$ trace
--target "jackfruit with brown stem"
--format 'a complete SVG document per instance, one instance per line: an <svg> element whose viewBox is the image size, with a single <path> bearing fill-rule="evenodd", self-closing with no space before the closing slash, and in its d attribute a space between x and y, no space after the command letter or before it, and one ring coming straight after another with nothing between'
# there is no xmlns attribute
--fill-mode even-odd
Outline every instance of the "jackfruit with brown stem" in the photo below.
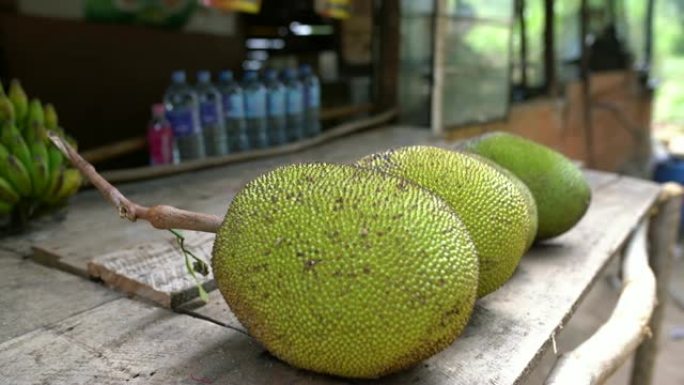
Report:
<svg viewBox="0 0 684 385"><path fill-rule="evenodd" d="M409 367L450 345L463 329L472 311L477 289L478 265L475 248L465 227L451 208L432 193L402 178L347 165L307 164L282 167L255 179L236 195L217 234L213 251L212 265L218 288L239 320L271 353L294 366L318 372L352 378L374 378Z"/></svg>

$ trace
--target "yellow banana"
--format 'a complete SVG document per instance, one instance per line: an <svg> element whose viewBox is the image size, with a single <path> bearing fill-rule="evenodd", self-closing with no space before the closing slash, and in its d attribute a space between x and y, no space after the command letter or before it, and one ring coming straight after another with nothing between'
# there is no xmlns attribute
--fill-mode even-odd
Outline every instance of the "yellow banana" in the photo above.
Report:
<svg viewBox="0 0 684 385"><path fill-rule="evenodd" d="M20 83L17 79L13 79L10 83L10 86L8 92L8 96L13 105L15 114L15 122L21 127L25 121L28 111L28 98Z"/></svg>
<svg viewBox="0 0 684 385"><path fill-rule="evenodd" d="M11 213L13 208L13 205L8 203L2 202L0 200L0 215L5 215Z"/></svg>
<svg viewBox="0 0 684 385"><path fill-rule="evenodd" d="M19 201L20 197L18 193L14 189L10 183L2 177L0 177L0 202L11 204L14 204Z"/></svg>
<svg viewBox="0 0 684 385"><path fill-rule="evenodd" d="M43 107L44 115L44 125L47 130L55 130L59 126L58 117L56 110L52 104L48 103Z"/></svg>

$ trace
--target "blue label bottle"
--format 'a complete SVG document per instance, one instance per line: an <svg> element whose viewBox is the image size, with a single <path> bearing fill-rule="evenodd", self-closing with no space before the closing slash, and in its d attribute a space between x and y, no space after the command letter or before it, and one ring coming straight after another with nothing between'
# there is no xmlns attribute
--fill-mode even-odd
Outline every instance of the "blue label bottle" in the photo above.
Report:
<svg viewBox="0 0 684 385"><path fill-rule="evenodd" d="M243 90L244 98L245 114L247 126L247 135L249 142L251 148L264 148L268 147L267 128L266 103L266 88L259 82L257 72L253 71L249 71L245 73Z"/></svg>
<svg viewBox="0 0 684 385"><path fill-rule="evenodd" d="M228 150L228 144L226 131L224 121L222 99L218 90L211 82L211 75L209 71L199 71L197 75L198 82L195 88L199 99L199 113L204 139L206 154L208 156L219 156L227 154Z"/></svg>
<svg viewBox="0 0 684 385"><path fill-rule="evenodd" d="M311 137L318 135L321 130L319 115L321 94L320 96L320 83L316 75L314 74L310 65L304 64L300 66L300 79L303 85L304 99L304 130L306 136Z"/></svg>
<svg viewBox="0 0 684 385"><path fill-rule="evenodd" d="M286 142L286 127L285 88L283 84L279 81L277 71L269 69L264 72L267 100L267 124L269 144L273 146L282 144Z"/></svg>
<svg viewBox="0 0 684 385"><path fill-rule="evenodd" d="M177 71L172 74L172 82L164 96L164 103L166 111L166 117L172 128L174 136L174 146L178 155L179 161L189 160L203 158L205 155L205 149L199 115L199 107L197 95L186 82L186 75L184 71Z"/></svg>
<svg viewBox="0 0 684 385"><path fill-rule="evenodd" d="M237 152L249 149L244 107L244 97L242 88L234 79L232 71L226 70L219 73L219 78L218 89L222 96L224 117L227 135L228 149L229 152Z"/></svg>
<svg viewBox="0 0 684 385"><path fill-rule="evenodd" d="M291 142L304 138L303 105L303 88L302 83L298 80L296 70L289 68L283 71L283 78L285 87L286 127L287 142Z"/></svg>

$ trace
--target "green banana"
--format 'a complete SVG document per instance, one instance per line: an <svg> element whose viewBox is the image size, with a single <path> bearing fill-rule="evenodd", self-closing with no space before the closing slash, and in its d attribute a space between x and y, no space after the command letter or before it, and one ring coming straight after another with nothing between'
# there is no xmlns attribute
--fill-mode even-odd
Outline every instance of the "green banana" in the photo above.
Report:
<svg viewBox="0 0 684 385"><path fill-rule="evenodd" d="M7 176L22 196L30 196L33 189L30 172L18 158L12 155L10 155L7 160L7 166L8 172Z"/></svg>
<svg viewBox="0 0 684 385"><path fill-rule="evenodd" d="M63 154L55 146L50 145L47 148L49 163L51 171L58 170L63 163L64 159Z"/></svg>
<svg viewBox="0 0 684 385"><path fill-rule="evenodd" d="M0 177L0 202L7 203L12 205L19 201L20 197L18 193L14 189L10 183L2 177Z"/></svg>
<svg viewBox="0 0 684 385"><path fill-rule="evenodd" d="M32 165L30 150L21 134L14 125L5 124L0 137L0 142L5 145L8 150L23 162L24 166L28 168Z"/></svg>
<svg viewBox="0 0 684 385"><path fill-rule="evenodd" d="M56 196L64 181L64 173L66 169L64 165L55 170L51 170L50 182L43 195L41 198L42 201L47 202L51 202L54 196Z"/></svg>
<svg viewBox="0 0 684 385"><path fill-rule="evenodd" d="M43 132L45 129L45 111L43 111L43 106L40 102L40 100L33 98L29 104L28 116L26 119L26 130L29 130L23 135L38 135L42 127ZM28 136L25 138L30 141L36 139L45 139L41 138Z"/></svg>
<svg viewBox="0 0 684 385"><path fill-rule="evenodd" d="M49 104L44 105L43 109L44 113L44 125L47 130L53 130L57 129L59 125L58 116L56 110L52 104L48 103Z"/></svg>
<svg viewBox="0 0 684 385"><path fill-rule="evenodd" d="M21 127L26 118L28 111L28 98L20 83L18 79L12 79L8 92L8 96L13 105L15 114L15 122Z"/></svg>
<svg viewBox="0 0 684 385"><path fill-rule="evenodd" d="M63 201L69 197L77 192L81 185L82 181L82 177L79 171L75 169L71 168L63 171L63 180L57 191L51 196L48 202L55 204Z"/></svg>
<svg viewBox="0 0 684 385"><path fill-rule="evenodd" d="M44 196L51 194L56 190L61 182L60 178L62 174L64 168L63 163L63 157L60 151L54 146L50 146L47 148L48 156L48 161L50 174L49 177L48 187L46 188Z"/></svg>
<svg viewBox="0 0 684 385"><path fill-rule="evenodd" d="M43 141L37 140L30 143L29 146L33 161L33 170L29 167L29 172L33 171L32 175L33 197L42 197L51 183L50 177L51 173L48 150L46 145Z"/></svg>
<svg viewBox="0 0 684 385"><path fill-rule="evenodd" d="M18 160L15 156L10 154L5 158L0 160L0 173L14 186L16 191L22 196L29 196L32 191L32 187L30 175L28 171L21 161Z"/></svg>
<svg viewBox="0 0 684 385"><path fill-rule="evenodd" d="M8 203L2 202L0 202L0 215L5 215L11 213L13 208L13 205Z"/></svg>
<svg viewBox="0 0 684 385"><path fill-rule="evenodd" d="M15 119L14 112L14 108L10 100L5 96L0 95L0 126L7 124L13 124Z"/></svg>
<svg viewBox="0 0 684 385"><path fill-rule="evenodd" d="M38 99L32 99L29 106L27 124L23 131L26 142L32 142L38 140L43 141L47 139L45 128L45 119L42 105Z"/></svg>
<svg viewBox="0 0 684 385"><path fill-rule="evenodd" d="M2 84L2 82L0 82L0 97L5 97L6 95L6 93Z"/></svg>
<svg viewBox="0 0 684 385"><path fill-rule="evenodd" d="M28 142L29 144L29 148L31 155L40 155L47 163L49 158L48 155L48 149L46 144L44 141L36 140L37 141Z"/></svg>

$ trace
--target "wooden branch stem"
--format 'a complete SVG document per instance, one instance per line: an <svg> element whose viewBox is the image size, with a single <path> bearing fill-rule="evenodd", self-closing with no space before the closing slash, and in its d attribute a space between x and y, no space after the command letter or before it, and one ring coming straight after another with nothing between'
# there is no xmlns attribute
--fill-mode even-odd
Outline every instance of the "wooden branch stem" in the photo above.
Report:
<svg viewBox="0 0 684 385"><path fill-rule="evenodd" d="M181 229L215 233L221 225L222 218L212 215L183 210L165 205L159 205L151 207L145 207L129 200L117 189L101 176L91 164L84 159L67 143L55 133L51 132L47 134L51 141L90 182L98 189L105 199L115 206L120 216L133 222L138 219L142 219L148 222L154 227L160 229Z"/></svg>
<svg viewBox="0 0 684 385"><path fill-rule="evenodd" d="M647 223L643 222L639 227L628 246L623 264L623 289L617 304L609 319L596 333L574 350L561 356L546 381L545 385L587 385L602 384L634 351L645 337L650 336L649 321L656 303L656 284L655 277L648 263L647 245Z"/></svg>

